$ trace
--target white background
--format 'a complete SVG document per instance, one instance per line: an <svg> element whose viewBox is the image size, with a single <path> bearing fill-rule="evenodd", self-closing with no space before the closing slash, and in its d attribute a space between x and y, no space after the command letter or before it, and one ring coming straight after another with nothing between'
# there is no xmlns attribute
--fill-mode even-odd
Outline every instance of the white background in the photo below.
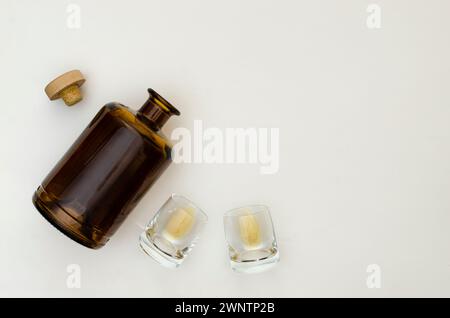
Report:
<svg viewBox="0 0 450 318"><path fill-rule="evenodd" d="M74 296L218 297L389 296L450 296L450 88L450 3L446 1L377 1L382 10L381 30L366 27L368 1L236 1L98 1L73 1L81 7L81 29L68 29L66 8L70 1L30 1L2 0L0 4L0 178L0 296ZM260 175L258 165L172 165L136 208L106 247L96 251L86 249L63 236L41 217L30 202L33 191L103 104L116 100L137 109L146 99L148 86L153 88L181 110L182 116L170 120L164 132L180 126L192 128L194 119L203 119L205 127L278 127L280 131L280 170L275 175ZM209 214L210 221L197 247L179 270L166 270L140 251L137 241L142 227L173 191L191 198ZM228 209L251 203L267 204L271 209L280 245L281 261L272 271L257 275L237 275L229 269L221 215ZM57 75L77 67L85 74L84 101L69 109L61 101L50 102L42 90ZM381 289L366 288L367 265L378 264L381 269ZM66 288L68 264L81 265L81 289Z"/></svg>

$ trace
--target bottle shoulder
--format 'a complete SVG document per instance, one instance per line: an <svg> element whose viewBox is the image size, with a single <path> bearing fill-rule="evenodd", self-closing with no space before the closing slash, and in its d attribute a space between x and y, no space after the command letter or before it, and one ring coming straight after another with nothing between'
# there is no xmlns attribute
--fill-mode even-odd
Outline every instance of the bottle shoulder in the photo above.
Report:
<svg viewBox="0 0 450 318"><path fill-rule="evenodd" d="M138 118L135 111L128 107L122 104L115 102L105 104L100 112L106 113L114 119L125 124L129 129L133 129L145 139L150 141L158 146L162 148L171 148L171 144L168 138L160 131L155 131L144 122Z"/></svg>

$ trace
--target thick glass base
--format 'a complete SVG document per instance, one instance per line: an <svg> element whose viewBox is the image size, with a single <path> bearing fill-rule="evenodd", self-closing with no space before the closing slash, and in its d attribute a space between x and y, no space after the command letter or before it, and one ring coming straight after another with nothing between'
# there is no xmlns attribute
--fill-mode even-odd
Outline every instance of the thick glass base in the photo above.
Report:
<svg viewBox="0 0 450 318"><path fill-rule="evenodd" d="M40 186L33 195L32 202L36 208L45 219L61 232L71 239L84 246L89 248L96 249L100 248L105 245L109 239L103 235L81 223L71 216L60 206L53 200L52 200L50 195ZM85 235L86 231L91 235Z"/></svg>
<svg viewBox="0 0 450 318"><path fill-rule="evenodd" d="M235 272L244 273L258 273L263 272L272 268L278 263L279 259L279 255L278 251L274 254L272 254L266 258L258 259L254 260L236 261L232 260L230 261L231 267Z"/></svg>
<svg viewBox="0 0 450 318"><path fill-rule="evenodd" d="M163 251L167 248L161 248L149 239L145 231L140 235L139 242L140 246L145 253L152 257L155 261L164 266L168 268L176 268L180 266L184 259L183 257L175 257L167 252ZM158 242L161 243L163 242Z"/></svg>

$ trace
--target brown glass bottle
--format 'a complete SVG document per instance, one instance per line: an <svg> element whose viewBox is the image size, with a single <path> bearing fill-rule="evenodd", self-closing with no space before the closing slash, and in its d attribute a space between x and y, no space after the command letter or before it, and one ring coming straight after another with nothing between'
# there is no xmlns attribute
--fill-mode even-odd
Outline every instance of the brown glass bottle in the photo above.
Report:
<svg viewBox="0 0 450 318"><path fill-rule="evenodd" d="M72 239L90 248L100 248L107 242L143 195L158 178L171 162L171 146L167 139L161 134L160 129L171 115L180 115L179 111L153 90L148 88L150 96L144 105L136 112L118 103L109 103L102 108L63 157L48 175L33 195L33 203L42 215L57 228Z"/></svg>

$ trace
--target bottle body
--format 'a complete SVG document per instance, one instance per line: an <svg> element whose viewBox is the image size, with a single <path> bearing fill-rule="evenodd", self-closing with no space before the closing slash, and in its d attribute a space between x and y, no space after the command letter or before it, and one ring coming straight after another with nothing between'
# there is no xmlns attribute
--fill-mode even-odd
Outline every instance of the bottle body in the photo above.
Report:
<svg viewBox="0 0 450 318"><path fill-rule="evenodd" d="M111 103L104 106L38 188L33 197L33 203L42 215L62 232L74 240L90 248L99 248L105 244L145 193L158 178L171 162L170 156L171 150L170 144L158 130L139 118L133 111L118 103Z"/></svg>

